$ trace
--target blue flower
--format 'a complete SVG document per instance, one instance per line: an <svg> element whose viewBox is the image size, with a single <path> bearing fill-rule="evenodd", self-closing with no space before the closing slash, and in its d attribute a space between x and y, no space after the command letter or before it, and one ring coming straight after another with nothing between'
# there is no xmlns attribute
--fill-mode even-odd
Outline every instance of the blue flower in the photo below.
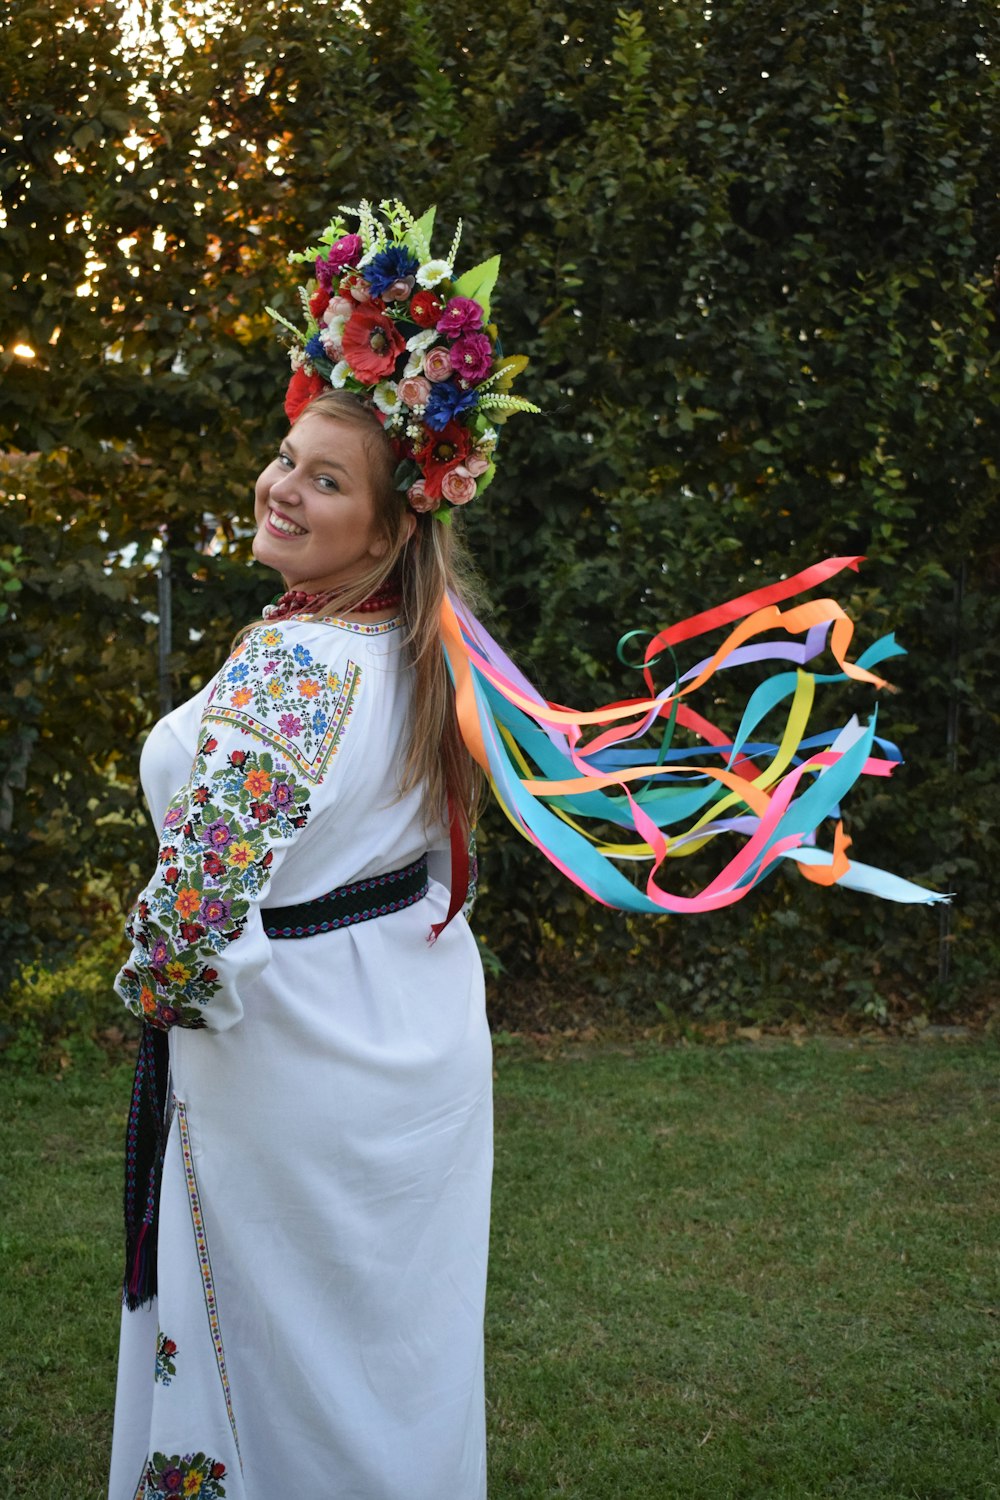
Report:
<svg viewBox="0 0 1000 1500"><path fill-rule="evenodd" d="M305 353L310 359L323 358L327 357L320 337L317 333L308 342L305 347Z"/></svg>
<svg viewBox="0 0 1000 1500"><path fill-rule="evenodd" d="M308 649L298 643L293 650L293 655L295 662L302 666L307 666L311 664L312 660L312 656Z"/></svg>
<svg viewBox="0 0 1000 1500"><path fill-rule="evenodd" d="M396 282L416 273L419 265L418 258L403 245L393 245L378 253L361 269L373 295L379 296Z"/></svg>
<svg viewBox="0 0 1000 1500"><path fill-rule="evenodd" d="M229 679L233 682L240 682L246 680L248 673L248 669L247 665L241 662L232 666L229 671Z"/></svg>
<svg viewBox="0 0 1000 1500"><path fill-rule="evenodd" d="M477 392L473 389L465 391L452 381L435 383L428 399L424 417L425 425L435 431L442 431L451 420L456 419L463 413L474 408L477 404Z"/></svg>
<svg viewBox="0 0 1000 1500"><path fill-rule="evenodd" d="M312 725L314 732L318 735L322 735L325 731L329 722L327 714L321 710L317 710L312 717Z"/></svg>

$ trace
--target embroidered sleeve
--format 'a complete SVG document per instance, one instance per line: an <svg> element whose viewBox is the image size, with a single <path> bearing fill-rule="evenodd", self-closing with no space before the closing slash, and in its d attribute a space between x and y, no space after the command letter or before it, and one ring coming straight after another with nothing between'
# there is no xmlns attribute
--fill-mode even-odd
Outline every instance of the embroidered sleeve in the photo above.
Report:
<svg viewBox="0 0 1000 1500"><path fill-rule="evenodd" d="M358 667L348 662L343 678L317 665L306 648L290 645L276 626L248 636L226 664L203 718L198 748L188 782L171 801L163 820L156 873L134 905L125 931L133 944L131 958L118 977L116 989L130 1011L156 1026L225 1029L242 1015L237 982L263 969L269 952L258 909L279 859L306 826L352 710L360 678Z"/></svg>

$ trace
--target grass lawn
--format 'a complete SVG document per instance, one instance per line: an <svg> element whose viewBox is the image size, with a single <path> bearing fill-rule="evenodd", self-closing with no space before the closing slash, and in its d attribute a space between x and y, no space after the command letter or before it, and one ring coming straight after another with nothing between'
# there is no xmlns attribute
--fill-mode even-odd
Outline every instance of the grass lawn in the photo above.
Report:
<svg viewBox="0 0 1000 1500"><path fill-rule="evenodd" d="M996 1191L998 1051L992 1043L834 1043L815 1039L804 1043L544 1052L518 1043L497 1048L497 1162L488 1335L491 1500L671 1500L840 1496L948 1500L999 1496L1000 1299ZM116 1347L120 1152L130 1072L91 1064L57 1080L4 1074L0 1229L0 1493L20 1500L89 1499L103 1494Z"/></svg>

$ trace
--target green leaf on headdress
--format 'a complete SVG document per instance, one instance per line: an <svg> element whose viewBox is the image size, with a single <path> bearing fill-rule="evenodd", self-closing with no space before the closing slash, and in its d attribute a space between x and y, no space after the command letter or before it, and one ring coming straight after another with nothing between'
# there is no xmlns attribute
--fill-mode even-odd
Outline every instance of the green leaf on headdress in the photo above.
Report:
<svg viewBox="0 0 1000 1500"><path fill-rule="evenodd" d="M407 492L420 476L420 472L417 465L412 459L407 458L400 461L394 472L393 483L395 491Z"/></svg>
<svg viewBox="0 0 1000 1500"><path fill-rule="evenodd" d="M515 412L540 413L540 408L535 404L522 398L505 394L495 395L491 393L479 398L478 405L480 410L489 412L491 421L495 424L504 422Z"/></svg>
<svg viewBox="0 0 1000 1500"><path fill-rule="evenodd" d="M479 303L487 319L490 311L490 297L496 282L500 265L500 256L497 255L467 271L454 283L454 290L456 295L469 298Z"/></svg>
<svg viewBox="0 0 1000 1500"><path fill-rule="evenodd" d="M481 384L479 388L480 392L505 393L509 391L515 378L521 374L529 363L528 357L523 355L500 358L495 364L492 372Z"/></svg>
<svg viewBox="0 0 1000 1500"><path fill-rule="evenodd" d="M265 312L280 325L294 336L297 342L304 343L307 341L305 336L300 329L293 324L281 314L269 306L265 308Z"/></svg>
<svg viewBox="0 0 1000 1500"><path fill-rule="evenodd" d="M442 524L449 526L452 524L452 509L444 503L433 513L435 519Z"/></svg>
<svg viewBox="0 0 1000 1500"><path fill-rule="evenodd" d="M431 206L420 218L415 221L410 232L407 237L413 250L421 261L431 259L430 242L433 231L436 210L436 206Z"/></svg>
<svg viewBox="0 0 1000 1500"><path fill-rule="evenodd" d="M495 463L491 462L488 468L477 481L476 498L478 499L493 480L495 473Z"/></svg>

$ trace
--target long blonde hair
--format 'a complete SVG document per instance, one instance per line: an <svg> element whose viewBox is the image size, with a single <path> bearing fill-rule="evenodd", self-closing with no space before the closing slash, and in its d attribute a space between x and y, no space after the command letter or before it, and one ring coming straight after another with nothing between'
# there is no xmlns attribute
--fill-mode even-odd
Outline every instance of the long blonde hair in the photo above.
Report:
<svg viewBox="0 0 1000 1500"><path fill-rule="evenodd" d="M408 740L400 771L400 792L422 787L428 825L457 816L466 834L475 821L484 789L484 776L466 749L459 730L452 687L440 635L440 610L447 589L472 607L481 597L469 556L457 525L444 526L429 514L416 514L412 537L404 523L409 512L404 493L394 487L396 460L389 440L375 415L351 393L332 389L317 396L300 414L319 415L363 430L375 511L375 529L385 548L380 557L318 612L325 617L347 613L395 574L401 578L405 627L404 648L413 667L415 676Z"/></svg>

